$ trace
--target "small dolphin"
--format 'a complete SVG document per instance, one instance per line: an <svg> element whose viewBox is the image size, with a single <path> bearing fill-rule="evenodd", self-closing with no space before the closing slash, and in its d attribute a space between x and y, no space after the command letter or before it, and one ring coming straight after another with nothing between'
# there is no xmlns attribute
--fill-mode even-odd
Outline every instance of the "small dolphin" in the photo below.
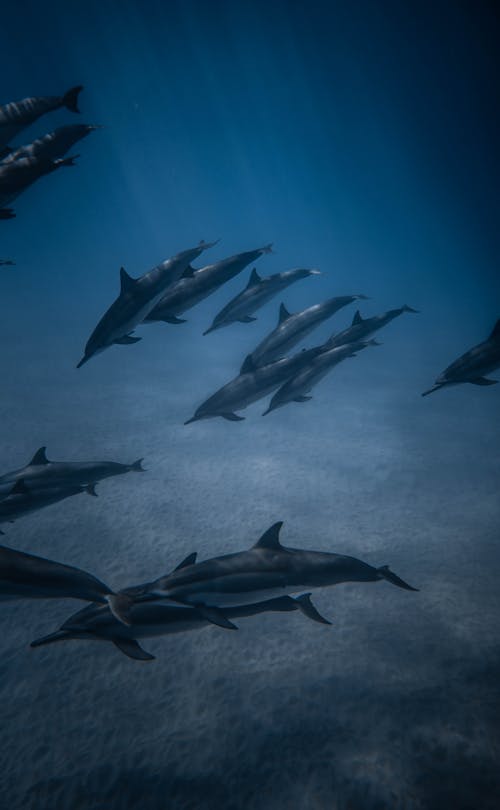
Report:
<svg viewBox="0 0 500 810"><path fill-rule="evenodd" d="M276 274L262 278L254 267L246 288L236 296L218 313L209 329L205 331L204 335L235 322L248 323L257 320L251 315L280 292L295 282L310 276L320 274L319 270L296 269Z"/></svg>
<svg viewBox="0 0 500 810"><path fill-rule="evenodd" d="M129 623L128 612L133 601L124 594L116 594L106 585L90 574L80 569L2 546L0 546L0 601L30 598L75 598L109 605L112 614L120 622Z"/></svg>
<svg viewBox="0 0 500 810"><path fill-rule="evenodd" d="M447 386L465 383L471 383L476 385L487 386L495 384L499 381L490 379L485 376L500 367L500 318L486 341L482 342L465 353L450 365L437 379L434 387L424 392L421 396L426 396L435 391Z"/></svg>
<svg viewBox="0 0 500 810"><path fill-rule="evenodd" d="M15 264L16 263L12 260L8 259L0 259L0 266L14 266Z"/></svg>
<svg viewBox="0 0 500 810"><path fill-rule="evenodd" d="M86 492L90 495L97 496L94 484L80 485L45 486L40 488L32 484L28 486L22 478L16 481L14 485L10 484L3 484L0 488L0 523L13 522L20 517L80 493Z"/></svg>
<svg viewBox="0 0 500 810"><path fill-rule="evenodd" d="M353 557L334 553L301 550L282 546L279 539L282 522L277 522L268 529L251 549L210 559L198 564L188 565L145 586L143 595L145 599L152 596L166 598L180 603L195 606L210 622L226 624L225 608L251 604L267 599L334 585L344 582L369 582L384 579L406 590L416 590L391 572L387 566L376 568ZM136 593L136 600L142 598Z"/></svg>
<svg viewBox="0 0 500 810"><path fill-rule="evenodd" d="M158 304L150 313L145 320L149 322L154 321L162 321L173 324L186 322L178 317L214 292L224 284L232 279L251 263L255 261L262 255L272 252L272 245L270 244L265 247L235 255L194 271L191 277L183 278L168 290Z"/></svg>
<svg viewBox="0 0 500 810"><path fill-rule="evenodd" d="M84 355L76 367L80 369L92 356L114 344L126 345L138 342L142 338L131 336L133 331L148 315L160 300L168 287L176 282L183 273L190 275L194 272L189 264L204 251L216 244L203 241L194 248L190 248L163 262L144 275L136 279L129 276L122 266L120 273L120 295L103 316L92 333L86 345Z"/></svg>
<svg viewBox="0 0 500 810"><path fill-rule="evenodd" d="M334 367L347 358L356 356L356 353L370 345L379 345L375 340L370 341L359 341L333 348L322 352L311 360L310 364L289 380L275 393L264 415L291 402L303 403L312 399L308 394L314 386L318 384Z"/></svg>
<svg viewBox="0 0 500 810"><path fill-rule="evenodd" d="M2 161L2 165L8 164L24 157L32 158L31 157L55 160L64 156L72 147L76 143L101 127L96 125L76 124L74 125L62 126L34 141L26 145L13 149Z"/></svg>
<svg viewBox="0 0 500 810"><path fill-rule="evenodd" d="M278 325L256 348L245 360L241 368L242 373L252 367L263 366L278 358L285 356L289 350L301 341L320 324L334 315L340 309L358 299L365 299L365 295L352 295L332 298L293 314L288 311L283 303L280 307Z"/></svg>
<svg viewBox="0 0 500 810"><path fill-rule="evenodd" d="M15 137L24 129L36 121L40 116L63 107L78 114L78 96L82 89L82 84L69 89L63 96L35 97L24 99L16 102L12 102L0 107L0 150L4 149L10 142Z"/></svg>
<svg viewBox="0 0 500 810"><path fill-rule="evenodd" d="M41 447L36 452L30 462L23 467L0 476L0 486L12 484L21 479L29 486L33 486L38 489L57 486L83 486L96 483L106 478L127 473L131 471L140 472L144 471L141 458L131 464L123 464L109 461L89 462L54 462L47 459L45 447Z"/></svg>
<svg viewBox="0 0 500 810"><path fill-rule="evenodd" d="M406 305L396 309L390 310L380 315L374 316L370 318L362 318L359 310L356 311L351 326L339 333L331 337L327 342L330 348L334 348L355 341L362 340L380 329L397 317L406 312L411 313L418 313L419 311Z"/></svg>
<svg viewBox="0 0 500 810"><path fill-rule="evenodd" d="M238 416L235 412L242 409L266 396L307 365L315 356L321 352L322 347L316 347L311 349L302 351L288 358L284 358L261 367L253 368L247 363L248 370L232 380L221 388L198 407L193 417L184 423L188 424L203 419L220 416L230 421L242 421L245 417Z"/></svg>
<svg viewBox="0 0 500 810"><path fill-rule="evenodd" d="M127 627L117 622L107 607L92 605L78 612L63 624L59 631L31 642L31 646L36 647L55 642L71 639L82 639L111 642L123 653L129 657L138 660L153 660L154 656L144 650L136 639L168 635L202 629L213 623L194 607L164 600L155 600L131 604L127 616L131 624ZM252 616L266 612L286 612L299 610L312 620L325 624L331 624L319 614L311 602L309 593L294 599L286 596L249 605L231 608L224 611L228 622L223 626L229 629L237 629L230 619Z"/></svg>
<svg viewBox="0 0 500 810"><path fill-rule="evenodd" d="M39 179L44 176L62 167L75 166L74 162L78 155L55 160L35 157L24 157L13 162L0 163L0 208L5 212L3 218L11 218L15 215L11 209L6 207Z"/></svg>

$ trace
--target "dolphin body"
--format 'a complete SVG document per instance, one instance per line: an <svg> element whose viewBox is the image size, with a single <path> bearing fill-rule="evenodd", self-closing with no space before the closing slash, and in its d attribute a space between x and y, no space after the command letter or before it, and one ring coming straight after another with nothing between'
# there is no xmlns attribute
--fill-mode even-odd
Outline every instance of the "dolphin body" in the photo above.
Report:
<svg viewBox="0 0 500 810"><path fill-rule="evenodd" d="M353 557L327 552L308 551L281 546L279 536L282 522L277 522L268 529L251 549L210 559L201 563L188 565L144 586L142 596L136 591L135 599L159 597L194 606L209 620L226 626L225 608L251 604L268 599L346 582L369 582L384 579L406 590L416 590L392 573L387 566L376 568Z"/></svg>
<svg viewBox="0 0 500 810"><path fill-rule="evenodd" d="M359 341L329 349L322 352L311 360L310 364L289 380L275 393L264 415L291 402L303 403L312 399L308 394L314 386L318 384L334 367L347 358L356 356L356 353L370 345L380 345L375 341Z"/></svg>
<svg viewBox="0 0 500 810"><path fill-rule="evenodd" d="M76 367L79 368L95 354L104 350L114 344L126 345L138 342L142 338L131 336L132 331L144 320L161 299L168 287L176 282L183 274L192 275L194 271L189 264L204 251L215 244L202 241L194 248L190 248L163 262L144 275L136 279L130 277L122 266L120 273L120 294L98 323L86 344L84 356Z"/></svg>
<svg viewBox="0 0 500 810"><path fill-rule="evenodd" d="M283 303L280 307L278 325L256 348L245 360L241 368L242 373L253 367L263 366L286 355L288 351L301 341L321 323L331 317L340 309L358 299L363 299L367 296L359 295L351 295L332 298L293 314L289 312Z"/></svg>
<svg viewBox="0 0 500 810"><path fill-rule="evenodd" d="M382 314L368 318L362 318L359 310L356 311L351 326L339 333L331 337L327 342L329 347L333 348L341 346L351 342L363 340L367 337L385 326L397 317L406 312L411 313L418 313L418 310L412 308L404 304L402 307L388 311Z"/></svg>
<svg viewBox="0 0 500 810"><path fill-rule="evenodd" d="M15 264L16 263L12 260L8 259L0 259L0 266L14 266Z"/></svg>
<svg viewBox="0 0 500 810"><path fill-rule="evenodd" d="M6 165L24 157L33 157L51 160L56 160L64 156L72 147L76 143L101 127L94 125L76 124L74 125L62 126L30 143L12 150L2 161L1 165Z"/></svg>
<svg viewBox="0 0 500 810"><path fill-rule="evenodd" d="M197 304L240 273L243 269L263 255L272 252L272 245L270 244L264 247L235 255L194 271L192 276L180 279L163 297L146 318L147 322L162 321L172 324L178 324L186 321L177 317Z"/></svg>
<svg viewBox="0 0 500 810"><path fill-rule="evenodd" d="M74 156L55 160L35 157L22 157L15 161L0 163L0 218L10 218L16 215L8 206L40 178L55 171L61 167L74 166L74 162L77 156Z"/></svg>
<svg viewBox="0 0 500 810"><path fill-rule="evenodd" d="M470 383L483 386L495 385L498 381L487 378L486 375L500 368L500 320L499 318L486 341L482 342L465 353L450 365L437 379L434 386L421 395L426 396L435 391L447 386L465 383Z"/></svg>
<svg viewBox="0 0 500 810"><path fill-rule="evenodd" d="M36 452L30 462L23 467L0 476L0 488L10 485L21 479L29 486L37 489L69 486L84 486L96 483L106 478L127 473L131 471L140 472L144 471L142 464L143 459L138 460L131 464L123 464L108 461L90 462L54 462L47 459L45 447L41 447Z"/></svg>
<svg viewBox="0 0 500 810"><path fill-rule="evenodd" d="M239 375L221 388L201 405L197 409L193 417L184 423L188 424L202 419L220 416L230 421L242 421L245 417L238 416L235 412L244 408L266 396L307 365L317 355L321 352L324 347L321 346L299 352L291 357L272 362L267 365L249 370Z"/></svg>
<svg viewBox="0 0 500 810"><path fill-rule="evenodd" d="M297 281L313 275L319 275L320 271L300 268L272 275L264 278L260 276L254 267L246 288L236 296L216 315L210 328L204 332L204 335L235 322L248 323L257 320L251 315L280 292Z"/></svg>
<svg viewBox="0 0 500 810"><path fill-rule="evenodd" d="M114 594L109 587L92 575L80 569L2 546L0 546L0 601L30 598L72 598L107 604L113 616L120 622L128 623L128 612L131 602L130 598L123 594Z"/></svg>
<svg viewBox="0 0 500 810"><path fill-rule="evenodd" d="M13 138L17 136L20 132L33 123L41 116L49 112L65 107L73 112L78 113L78 95L84 87L80 85L71 88L62 96L35 97L27 98L16 102L12 102L0 107L0 152L5 149Z"/></svg>
<svg viewBox="0 0 500 810"><path fill-rule="evenodd" d="M40 488L32 485L28 486L21 477L13 484L3 484L0 488L0 523L13 522L20 517L75 495L85 492L96 497L95 484L83 485L73 484L48 486Z"/></svg>

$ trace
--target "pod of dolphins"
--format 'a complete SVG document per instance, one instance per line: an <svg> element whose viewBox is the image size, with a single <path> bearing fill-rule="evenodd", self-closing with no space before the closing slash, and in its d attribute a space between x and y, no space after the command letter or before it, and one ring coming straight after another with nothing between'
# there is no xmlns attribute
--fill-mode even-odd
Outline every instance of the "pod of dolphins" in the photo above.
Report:
<svg viewBox="0 0 500 810"><path fill-rule="evenodd" d="M71 616L56 631L32 642L32 648L70 639L109 641L130 659L149 660L155 657L141 647L138 639L189 631L212 625L235 631L235 620L267 612L300 612L313 621L330 625L312 603L310 590L349 582L386 581L405 590L416 591L384 565L376 568L348 555L286 547L280 541L281 522L273 524L251 548L198 562L194 551L172 571L152 581L115 590L81 569L0 545L0 600L74 598L91 603ZM245 357L237 375L204 401L185 424L216 417L235 422L245 419L238 412L272 393L264 416L288 404L308 402L316 385L343 360L353 357L367 347L381 345L371 336L400 315L418 311L406 305L369 318L356 311L349 327L332 335L324 343L294 351L314 330L348 305L367 298L362 293L333 297L293 313L281 302L276 327ZM145 324L159 321L176 326L186 322L182 316L266 254L272 253L272 244L242 252L195 269L192 263L219 243L203 241L163 261L136 279L120 268L120 292L90 335L77 368L110 347L132 345L142 340L134 331ZM28 98L0 106L0 220L15 217L11 204L38 179L63 167L73 166L77 155L66 156L75 144L100 127L83 124L62 126L21 147L11 142L42 116L63 107L77 114L81 84L58 96ZM96 496L96 484L106 478L143 470L141 458L130 465L107 461L91 462L52 462L42 446L25 467L0 475L0 524L11 523L20 517L84 492ZM297 268L263 277L254 266L246 286L215 315L204 336L235 323L251 324L260 308L296 282L321 274L317 269ZM500 319L487 339L450 364L423 397L441 388L463 383L488 386L498 382L486 376L500 367ZM0 266L14 265L11 259L0 259Z"/></svg>

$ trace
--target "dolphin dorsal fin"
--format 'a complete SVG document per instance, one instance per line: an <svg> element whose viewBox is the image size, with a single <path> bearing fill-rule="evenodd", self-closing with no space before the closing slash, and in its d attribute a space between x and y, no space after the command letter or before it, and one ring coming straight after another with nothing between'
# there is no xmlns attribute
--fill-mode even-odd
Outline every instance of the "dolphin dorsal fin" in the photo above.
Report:
<svg viewBox="0 0 500 810"><path fill-rule="evenodd" d="M490 335L489 336L489 340L500 340L500 319L498 319Z"/></svg>
<svg viewBox="0 0 500 810"><path fill-rule="evenodd" d="M354 315L352 323L353 326L361 324L363 321L363 319L361 315L359 310L357 310Z"/></svg>
<svg viewBox="0 0 500 810"><path fill-rule="evenodd" d="M9 494L22 494L26 495L30 493L29 489L26 485L25 480L21 478L16 481Z"/></svg>
<svg viewBox="0 0 500 810"><path fill-rule="evenodd" d="M131 277L126 271L123 266L120 269L120 294L122 295L131 292L134 288L136 280Z"/></svg>
<svg viewBox="0 0 500 810"><path fill-rule="evenodd" d="M291 317L291 313L289 312L284 304L285 303L281 303L279 313L279 317L278 324L280 324L290 317Z"/></svg>
<svg viewBox="0 0 500 810"><path fill-rule="evenodd" d="M196 563L197 552L193 552L183 559L180 564L177 565L174 569L175 572Z"/></svg>
<svg viewBox="0 0 500 810"><path fill-rule="evenodd" d="M261 537L253 547L254 548L261 548L275 550L282 549L279 539L279 535L283 522L279 521L272 525Z"/></svg>
<svg viewBox="0 0 500 810"><path fill-rule="evenodd" d="M255 286L259 284L262 280L256 269L257 268L253 268L247 285L247 289L253 286Z"/></svg>
<svg viewBox="0 0 500 810"><path fill-rule="evenodd" d="M49 464L49 460L47 459L46 452L46 447L42 445L36 452L30 462L28 466L35 465L45 465Z"/></svg>

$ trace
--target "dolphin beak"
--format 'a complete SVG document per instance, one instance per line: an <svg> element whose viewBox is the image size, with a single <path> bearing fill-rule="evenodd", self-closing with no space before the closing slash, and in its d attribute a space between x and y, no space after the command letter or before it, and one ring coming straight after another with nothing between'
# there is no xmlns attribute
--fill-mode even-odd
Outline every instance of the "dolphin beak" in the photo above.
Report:
<svg viewBox="0 0 500 810"><path fill-rule="evenodd" d="M199 420L200 418L195 415L191 418L184 422L184 425L187 425Z"/></svg>
<svg viewBox="0 0 500 810"><path fill-rule="evenodd" d="M430 389L429 389L422 393L422 397L428 396L430 394L444 387L444 384L436 384L435 386Z"/></svg>
<svg viewBox="0 0 500 810"><path fill-rule="evenodd" d="M68 634L65 630L60 630L53 633L35 640L30 643L30 647L36 647L51 643L63 639L68 638Z"/></svg>
<svg viewBox="0 0 500 810"><path fill-rule="evenodd" d="M90 358L90 356L84 356L77 365L76 368L78 369L86 363Z"/></svg>
<svg viewBox="0 0 500 810"><path fill-rule="evenodd" d="M203 331L203 336L204 336L216 330L217 326L216 328L213 324L212 326L208 328L204 333Z"/></svg>

